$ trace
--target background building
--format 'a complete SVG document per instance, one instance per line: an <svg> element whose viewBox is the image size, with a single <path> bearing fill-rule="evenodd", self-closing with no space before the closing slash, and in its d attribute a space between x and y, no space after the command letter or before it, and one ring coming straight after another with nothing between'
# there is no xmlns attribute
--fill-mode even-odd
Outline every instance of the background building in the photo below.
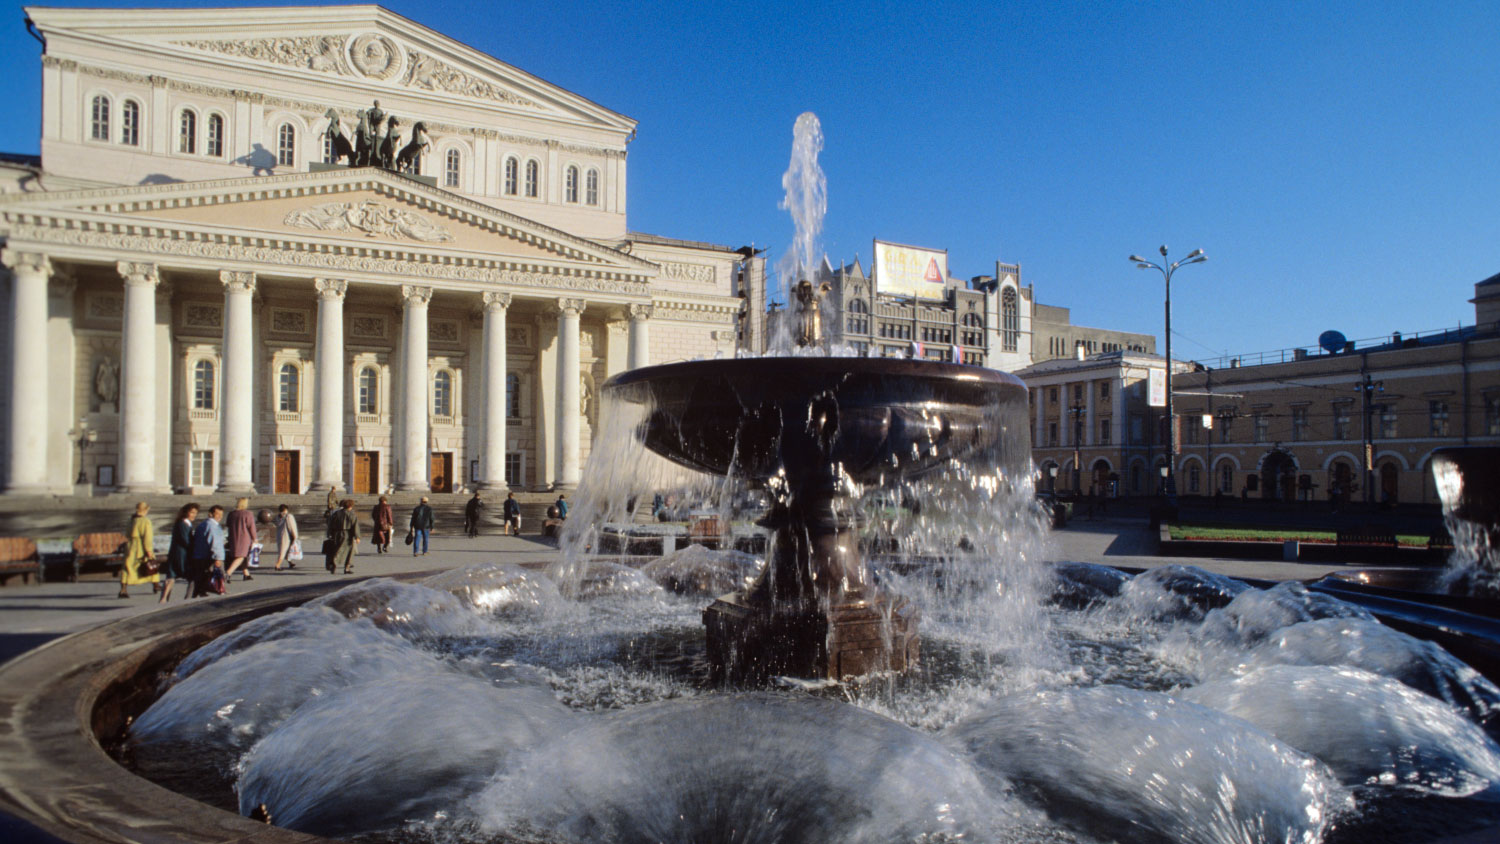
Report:
<svg viewBox="0 0 1500 844"><path fill-rule="evenodd" d="M760 272L758 257L726 247L631 232L627 224L627 155L635 121L377 6L251 9L28 9L44 46L40 155L0 158L0 227L6 278L0 338L12 352L0 376L0 473L9 492L65 492L80 474L89 490L301 492L310 489L567 488L577 483L597 421L599 384L626 367L732 352L747 328L743 280ZM331 122L347 136L376 100L410 140L415 121L424 122L431 145L415 151L417 177L372 168L326 169Z"/></svg>

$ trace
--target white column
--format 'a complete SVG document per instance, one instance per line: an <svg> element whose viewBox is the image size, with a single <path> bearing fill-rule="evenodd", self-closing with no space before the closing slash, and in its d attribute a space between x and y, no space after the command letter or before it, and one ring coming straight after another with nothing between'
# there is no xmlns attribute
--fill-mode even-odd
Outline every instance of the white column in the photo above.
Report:
<svg viewBox="0 0 1500 844"><path fill-rule="evenodd" d="M155 264L119 262L117 268L124 280L125 289L120 400L120 469L118 483L122 491L129 493L158 492L165 486L165 479L155 478L156 400L156 292L160 280Z"/></svg>
<svg viewBox="0 0 1500 844"><path fill-rule="evenodd" d="M1097 432L1095 428L1095 393L1097 386L1094 381L1088 379L1085 383L1085 431L1083 445L1092 446L1097 443Z"/></svg>
<svg viewBox="0 0 1500 844"><path fill-rule="evenodd" d="M256 273L224 270L219 274L225 291L223 347L223 374L221 384L219 463L219 492L248 494L254 491L252 472L253 446L254 382L253 294L256 288Z"/></svg>
<svg viewBox="0 0 1500 844"><path fill-rule="evenodd" d="M431 489L428 477L429 462L428 435L429 407L431 403L428 381L428 307L433 291L431 287L403 285L401 289L404 304L402 340L403 420L400 448L400 468L397 489L412 491L425 491Z"/></svg>
<svg viewBox="0 0 1500 844"><path fill-rule="evenodd" d="M1045 424L1045 409L1046 387L1038 387L1035 392L1036 399L1034 411L1035 419L1035 440L1032 447L1049 446Z"/></svg>
<svg viewBox="0 0 1500 844"><path fill-rule="evenodd" d="M345 281L319 278L313 281L318 297L317 331L315 357L317 389L316 404L314 491L326 491L330 486L343 489L342 465L344 419L344 371L345 363L342 308L347 288Z"/></svg>
<svg viewBox="0 0 1500 844"><path fill-rule="evenodd" d="M561 298L557 301L558 313L558 349L557 372L559 467L555 489L575 489L581 478L581 417L580 318L586 303L583 299Z"/></svg>
<svg viewBox="0 0 1500 844"><path fill-rule="evenodd" d="M507 310L512 300L511 293L487 292L483 294L484 426L484 453L480 483L484 489L506 490L505 471L507 391L506 328Z"/></svg>
<svg viewBox="0 0 1500 844"><path fill-rule="evenodd" d="M6 248L0 258L12 273L11 331L12 345L10 382L11 391L8 450L10 473L4 490L8 493L40 493L46 489L46 439L48 431L48 347L46 336L48 317L48 283L51 270L50 261L46 255Z"/></svg>
<svg viewBox="0 0 1500 844"><path fill-rule="evenodd" d="M629 323L629 340L627 368L631 370L650 365L649 320L653 313L653 306L649 304L633 304L628 307Z"/></svg>

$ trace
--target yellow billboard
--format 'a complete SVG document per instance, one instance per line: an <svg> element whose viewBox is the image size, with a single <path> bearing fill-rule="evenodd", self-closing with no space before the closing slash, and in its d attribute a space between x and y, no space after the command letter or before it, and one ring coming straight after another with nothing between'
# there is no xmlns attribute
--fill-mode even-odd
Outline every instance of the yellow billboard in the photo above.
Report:
<svg viewBox="0 0 1500 844"><path fill-rule="evenodd" d="M934 250L902 245L874 240L874 270L876 290L881 294L922 299L941 300L946 298L947 254L945 250Z"/></svg>

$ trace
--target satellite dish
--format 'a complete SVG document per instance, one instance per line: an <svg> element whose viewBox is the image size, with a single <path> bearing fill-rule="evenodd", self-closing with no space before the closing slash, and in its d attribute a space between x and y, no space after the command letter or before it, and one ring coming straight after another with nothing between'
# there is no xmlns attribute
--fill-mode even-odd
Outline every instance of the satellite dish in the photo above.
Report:
<svg viewBox="0 0 1500 844"><path fill-rule="evenodd" d="M1347 341L1345 335L1336 330L1328 330L1320 334L1318 341L1321 348L1330 353L1335 354L1341 351L1345 348Z"/></svg>

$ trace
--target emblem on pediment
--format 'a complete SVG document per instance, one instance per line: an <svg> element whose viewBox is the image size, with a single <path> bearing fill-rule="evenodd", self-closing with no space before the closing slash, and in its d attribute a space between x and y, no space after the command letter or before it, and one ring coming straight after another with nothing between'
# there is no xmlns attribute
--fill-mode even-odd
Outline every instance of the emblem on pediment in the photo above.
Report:
<svg viewBox="0 0 1500 844"><path fill-rule="evenodd" d="M395 43L388 37L375 33L366 33L355 37L350 44L349 58L352 64L364 76L380 80L388 79L395 75L401 67L400 53Z"/></svg>
<svg viewBox="0 0 1500 844"><path fill-rule="evenodd" d="M371 237L405 238L428 243L453 241L454 237L448 230L413 212L372 200L365 200L360 202L331 202L288 213L283 220L283 225L335 232L362 232Z"/></svg>
<svg viewBox="0 0 1500 844"><path fill-rule="evenodd" d="M454 67L434 57L415 51L409 51L406 75L403 81L407 86L436 92L446 92L478 99L490 100L514 105L535 107L535 103L512 92Z"/></svg>
<svg viewBox="0 0 1500 844"><path fill-rule="evenodd" d="M348 74L349 70L342 58L345 42L344 36L302 36L236 40L201 40L172 42L178 45L228 55L331 73Z"/></svg>

